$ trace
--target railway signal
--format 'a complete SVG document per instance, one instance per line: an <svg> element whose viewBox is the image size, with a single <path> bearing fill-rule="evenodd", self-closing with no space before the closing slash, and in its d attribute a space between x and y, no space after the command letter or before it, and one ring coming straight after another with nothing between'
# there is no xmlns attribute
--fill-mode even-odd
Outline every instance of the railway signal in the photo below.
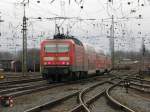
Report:
<svg viewBox="0 0 150 112"><path fill-rule="evenodd" d="M0 96L0 104L5 107L13 107L14 103L14 102L11 96Z"/></svg>
<svg viewBox="0 0 150 112"><path fill-rule="evenodd" d="M143 77L144 79L143 72L142 70L139 70L139 76L138 76L140 80L140 83L143 84L143 79L142 81Z"/></svg>
<svg viewBox="0 0 150 112"><path fill-rule="evenodd" d="M114 52L114 16L112 14L112 24L110 30L110 45L111 59L112 65L112 69L114 69L114 63L115 65L114 61L115 63L114 59L115 61Z"/></svg>
<svg viewBox="0 0 150 112"><path fill-rule="evenodd" d="M126 90L126 93L128 93L128 89L130 86L130 81L127 77L125 80L124 78L124 86Z"/></svg>

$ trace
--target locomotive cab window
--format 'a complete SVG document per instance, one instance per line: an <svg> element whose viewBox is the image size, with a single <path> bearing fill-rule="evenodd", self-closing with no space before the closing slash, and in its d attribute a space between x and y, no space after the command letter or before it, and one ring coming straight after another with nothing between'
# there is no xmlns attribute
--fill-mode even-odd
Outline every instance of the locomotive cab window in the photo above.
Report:
<svg viewBox="0 0 150 112"><path fill-rule="evenodd" d="M45 45L44 50L46 52L53 52L53 53L57 52L57 51L56 47L57 49L56 45Z"/></svg>
<svg viewBox="0 0 150 112"><path fill-rule="evenodd" d="M68 52L69 50L69 45L67 44L59 44L57 45L58 51L59 52Z"/></svg>
<svg viewBox="0 0 150 112"><path fill-rule="evenodd" d="M56 44L52 45L45 45L44 50L46 52L56 53L69 52L69 45L67 44Z"/></svg>

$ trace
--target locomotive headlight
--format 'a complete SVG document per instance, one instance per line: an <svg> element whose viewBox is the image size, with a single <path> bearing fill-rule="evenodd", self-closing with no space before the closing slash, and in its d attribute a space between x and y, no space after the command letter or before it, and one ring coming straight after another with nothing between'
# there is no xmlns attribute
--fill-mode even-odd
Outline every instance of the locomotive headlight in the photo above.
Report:
<svg viewBox="0 0 150 112"><path fill-rule="evenodd" d="M50 65L53 63L49 61L47 64Z"/></svg>
<svg viewBox="0 0 150 112"><path fill-rule="evenodd" d="M44 62L44 65L47 65L47 62Z"/></svg>
<svg viewBox="0 0 150 112"><path fill-rule="evenodd" d="M66 62L66 65L69 65L69 62Z"/></svg>
<svg viewBox="0 0 150 112"><path fill-rule="evenodd" d="M62 61L62 65L66 64L64 63L66 62Z"/></svg>

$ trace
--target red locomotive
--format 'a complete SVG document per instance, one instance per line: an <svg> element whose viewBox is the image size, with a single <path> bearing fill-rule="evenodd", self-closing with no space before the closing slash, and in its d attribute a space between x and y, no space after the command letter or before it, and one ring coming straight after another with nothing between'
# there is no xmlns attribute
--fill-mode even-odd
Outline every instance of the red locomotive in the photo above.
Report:
<svg viewBox="0 0 150 112"><path fill-rule="evenodd" d="M97 53L94 49L94 48L87 45L83 45L83 43L77 39L73 37L67 38L63 35L59 35L61 34L54 36L56 38L52 39L44 40L41 44L40 56L41 70L43 77L43 78L48 80L51 79L55 81L59 81L63 78L64 79L74 79L88 77L88 76L97 72L98 73L104 71L110 70L111 68L111 63L110 58L106 56L102 53L101 52Z"/></svg>

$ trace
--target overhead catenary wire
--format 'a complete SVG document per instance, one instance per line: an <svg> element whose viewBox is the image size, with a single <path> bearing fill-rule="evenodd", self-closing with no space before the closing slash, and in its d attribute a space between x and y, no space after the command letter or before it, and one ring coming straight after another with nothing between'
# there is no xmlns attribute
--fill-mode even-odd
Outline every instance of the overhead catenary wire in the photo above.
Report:
<svg viewBox="0 0 150 112"><path fill-rule="evenodd" d="M39 10L43 7L39 4L39 5L33 1L30 0L30 4L36 7L33 8L29 6L31 8L35 10L33 11L37 14L35 15L39 15L42 17L43 16L42 13L43 10ZM86 24L87 26L89 24L90 27L90 23L92 27L92 22L88 22L88 18L87 17L87 21L86 18L83 18L82 20L82 15L80 14L79 16L77 15L78 18L80 16L81 19L79 19L73 20L73 21L83 21L84 25ZM40 25L36 25L38 26L37 29L40 29L40 26L43 30L47 30L49 28L43 28L45 27L42 22L46 22L46 20L42 20L40 24L39 22ZM54 16L59 16L59 14L57 15L54 14L54 15L50 13L47 11L46 10L44 6L45 11L44 9L44 11L46 15L49 14L49 17L53 15ZM117 19L120 17L117 17L116 20L118 22L122 22L129 21L129 19L125 20L121 20ZM64 21L64 27L65 25L65 24L69 23L70 20L71 22L72 20L72 19L66 19L65 23ZM82 14L85 14L86 15L86 11L83 7L83 10L81 10ZM106 11L106 6L105 8L104 3L101 3L100 6L104 6L104 7ZM109 19L106 21L107 20L102 21L104 22L108 22L108 25L110 20ZM124 16L129 17L125 14L127 13L124 13L126 11L123 10L123 13L126 15ZM94 19L92 20L90 20L90 17L89 20L95 22L94 21ZM71 5L73 3L71 0ZM39 30L34 30L38 33L37 31ZM91 15L87 15L89 17ZM17 27L18 29L21 27ZM101 1L99 3L103 1L98 0ZM101 20L98 18L97 18L97 19ZM99 23L103 23L101 22L99 22ZM124 6L124 1L123 4ZM116 7L119 8L121 7ZM117 14L119 13L118 11ZM59 0L55 0L57 1ZM43 2L42 0L41 2ZM84 2L86 2L85 0ZM82 5L81 3L80 5ZM130 11L129 9L128 11ZM72 24L71 26L73 26ZM131 2L133 1L134 2L133 0ZM18 11L19 13L19 10ZM52 12L53 14L53 11ZM41 12L41 15L40 14ZM30 29L30 26L29 27Z"/></svg>

